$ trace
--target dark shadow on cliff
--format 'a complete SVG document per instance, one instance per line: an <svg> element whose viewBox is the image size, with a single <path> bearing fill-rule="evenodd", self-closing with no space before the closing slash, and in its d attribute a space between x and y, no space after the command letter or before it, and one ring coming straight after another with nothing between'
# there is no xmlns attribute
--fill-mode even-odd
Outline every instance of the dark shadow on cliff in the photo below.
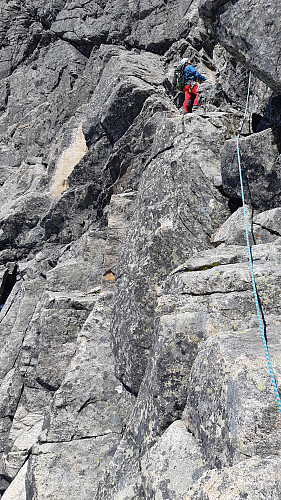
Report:
<svg viewBox="0 0 281 500"><path fill-rule="evenodd" d="M260 132L269 128L272 128L273 133L276 145L280 154L281 154L281 95L275 95L270 98L263 116L258 115L253 112L252 121L252 128L254 133Z"/></svg>
<svg viewBox="0 0 281 500"><path fill-rule="evenodd" d="M17 272L17 266L15 265L13 269L9 271L9 270L6 271L4 275L2 283L0 289L0 310L2 309L12 290L16 282Z"/></svg>

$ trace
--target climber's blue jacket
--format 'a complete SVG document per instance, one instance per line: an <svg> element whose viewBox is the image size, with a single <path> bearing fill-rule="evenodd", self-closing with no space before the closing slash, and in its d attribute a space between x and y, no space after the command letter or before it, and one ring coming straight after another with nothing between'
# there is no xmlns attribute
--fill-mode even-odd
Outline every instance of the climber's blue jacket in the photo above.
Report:
<svg viewBox="0 0 281 500"><path fill-rule="evenodd" d="M206 80L206 78L199 73L192 65L188 65L184 67L185 82L186 82L191 79L196 80L200 83Z"/></svg>

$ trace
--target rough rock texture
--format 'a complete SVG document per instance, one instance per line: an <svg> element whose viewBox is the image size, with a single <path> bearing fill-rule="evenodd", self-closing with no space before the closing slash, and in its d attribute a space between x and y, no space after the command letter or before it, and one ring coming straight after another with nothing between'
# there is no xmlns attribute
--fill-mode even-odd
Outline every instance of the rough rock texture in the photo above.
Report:
<svg viewBox="0 0 281 500"><path fill-rule="evenodd" d="M274 136L273 130L269 128L263 131L241 139L239 146L241 157L243 164L243 176L245 187L244 191L246 202L258 211L262 211L280 206L280 181L281 175L280 152ZM224 191L232 198L241 198L241 191L238 167L236 140L226 141L221 153L222 171L222 178Z"/></svg>
<svg viewBox="0 0 281 500"><path fill-rule="evenodd" d="M215 31L216 38L237 58L252 69L254 69L261 78L277 92L281 92L281 73L279 61L281 53L280 44L280 23L275 21L280 18L281 10L281 6L273 0L267 0L263 7L264 11L261 16L259 0L252 0L246 3L242 0L239 0L233 3L226 0L200 0L200 13L212 27Z"/></svg>
<svg viewBox="0 0 281 500"><path fill-rule="evenodd" d="M146 482L144 489L147 498L152 498L157 496L160 499L184 498L186 493L189 489L191 483L196 482L204 470L202 458L200 451L192 434L188 432L182 421L174 421L163 434L158 442L149 451L141 462L142 472Z"/></svg>
<svg viewBox="0 0 281 500"><path fill-rule="evenodd" d="M280 460L269 456L266 460L256 457L246 461L242 461L234 467L221 471L214 471L205 474L195 487L191 490L184 500L211 500L226 498L231 500L246 498L250 500L262 499L264 500L271 499L278 500L280 497L280 476L278 468L280 467Z"/></svg>
<svg viewBox="0 0 281 500"><path fill-rule="evenodd" d="M134 213L134 223L128 231L124 250L120 259L116 279L117 299L115 305L113 331L117 362L119 361L119 376L133 392L137 392L144 373L148 354L153 341L153 311L155 304L155 289L167 274L193 251L209 247L209 236L227 214L225 200L211 183L219 171L219 148L231 128L235 127L235 118L225 113L209 113L182 123L181 118L172 117L167 114L162 117L157 114L154 118L158 123L154 140L152 144L152 160L148 164L140 182ZM208 160L211 148L213 161L211 167ZM200 130L195 142L193 137L198 126Z"/></svg>
<svg viewBox="0 0 281 500"><path fill-rule="evenodd" d="M279 5L268 1L261 12L254 0L229 2L222 0L168 1L0 0L0 483L0 496L5 500L116 500L277 499L281 498L280 471L281 420L267 370L254 305L245 242L235 139L245 108L249 69L253 70L248 112L240 143L247 206L246 213L257 287L277 386L281 387L280 299L280 155L281 149L280 46ZM182 117L178 109L183 98L171 87L174 69L181 57L188 57L207 79L199 88L200 106L194 113Z"/></svg>

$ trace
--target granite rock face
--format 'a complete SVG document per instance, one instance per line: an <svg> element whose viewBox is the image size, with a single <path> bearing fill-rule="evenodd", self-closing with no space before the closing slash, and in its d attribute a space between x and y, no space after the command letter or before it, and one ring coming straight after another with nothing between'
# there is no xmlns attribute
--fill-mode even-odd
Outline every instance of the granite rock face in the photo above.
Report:
<svg viewBox="0 0 281 500"><path fill-rule="evenodd" d="M270 498L278 500L280 497L280 476L278 470L280 460L273 457L268 457L267 459L255 458L243 461L231 468L224 471L213 471L204 475L201 479L185 498L185 500L203 500L220 499L224 497L229 499L246 498L250 500L254 500L258 498L266 500Z"/></svg>
<svg viewBox="0 0 281 500"><path fill-rule="evenodd" d="M269 128L265 130L251 135L240 140L239 148L243 165L243 175L245 187L244 192L246 202L252 206L255 210L261 211L276 208L280 205L280 178L281 174L280 163L280 154L278 146L275 140L273 129ZM236 140L231 140L226 142L221 152L222 172L222 178L224 191L232 198L241 198L241 191L238 167Z"/></svg>
<svg viewBox="0 0 281 500"><path fill-rule="evenodd" d="M201 0L199 11L206 21L214 30L216 39L229 50L234 56L256 72L262 80L274 90L280 93L281 87L281 71L278 63L280 56L280 24L275 20L280 18L281 8L274 0L268 0L263 6L264 11L261 16L259 1L255 0L246 3L242 0L233 3L225 0Z"/></svg>
<svg viewBox="0 0 281 500"><path fill-rule="evenodd" d="M182 500L238 498L280 499L280 462L281 418L267 371L251 287L235 145L245 105L249 69L253 70L248 112L240 142L246 201L246 215L257 286L276 383L281 388L280 299L280 173L281 131L279 5L270 1L261 13L254 2L208 0L194 1L152 1L0 0L0 469L0 497L4 500ZM199 88L199 109L186 116L179 115L182 98L172 87L174 67L186 56L207 79Z"/></svg>

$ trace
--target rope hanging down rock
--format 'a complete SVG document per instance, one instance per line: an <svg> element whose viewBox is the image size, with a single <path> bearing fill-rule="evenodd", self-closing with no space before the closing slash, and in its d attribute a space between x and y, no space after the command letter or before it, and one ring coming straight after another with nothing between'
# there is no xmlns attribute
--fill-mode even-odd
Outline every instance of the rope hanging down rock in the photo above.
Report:
<svg viewBox="0 0 281 500"><path fill-rule="evenodd" d="M237 150L239 173L241 190L241 194L243 206L244 221L245 227L246 239L248 254L251 278L255 302L259 325L266 358L271 380L272 385L279 409L281 414L281 400L277 388L276 382L269 355L265 333L264 324L262 317L261 312L259 305L258 297L254 274L253 266L253 262L250 245L248 233L248 228L246 214L243 181L241 165L240 153L239 148L239 139L244 125L248 107L250 89L251 79L251 72L249 72L249 77L247 97L244 116L243 119L242 124L237 137Z"/></svg>

